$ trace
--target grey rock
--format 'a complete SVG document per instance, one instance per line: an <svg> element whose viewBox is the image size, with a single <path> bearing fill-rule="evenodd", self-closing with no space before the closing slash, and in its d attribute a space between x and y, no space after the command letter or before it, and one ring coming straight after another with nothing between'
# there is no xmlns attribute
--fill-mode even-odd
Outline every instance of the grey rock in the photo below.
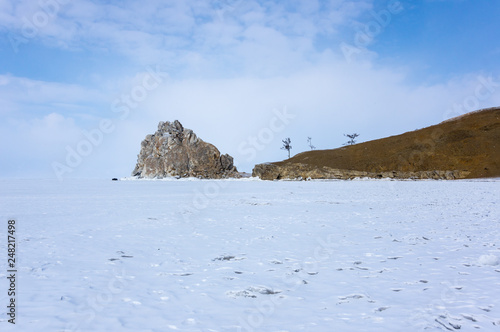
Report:
<svg viewBox="0 0 500 332"><path fill-rule="evenodd" d="M169 122L159 122L158 129L153 135L147 135L141 144L141 148L136 165L131 175L143 178L188 177L195 177L209 179L216 179L234 177L241 177L233 163L233 158L227 154L221 155L219 151L215 146L200 139L192 130L184 128L180 122L176 120L173 123Z"/></svg>

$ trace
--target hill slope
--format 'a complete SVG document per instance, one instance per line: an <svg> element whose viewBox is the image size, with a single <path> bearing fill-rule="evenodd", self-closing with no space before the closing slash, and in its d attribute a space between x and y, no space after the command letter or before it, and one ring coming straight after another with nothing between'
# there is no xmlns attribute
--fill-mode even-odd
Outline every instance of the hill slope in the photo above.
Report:
<svg viewBox="0 0 500 332"><path fill-rule="evenodd" d="M254 171L254 175L267 179L271 179L276 176L276 171L287 169L286 177L293 178L292 169L302 169L296 175L300 177L304 170L333 169L367 172L366 176L379 177L382 172L393 172L396 177L412 177L410 176L397 176L404 174L414 174L414 177L433 177L425 175L433 171L458 171L456 175L445 178L467 178L500 177L500 106L469 113L443 122L437 125L399 135L376 140L331 150L320 150L304 152L297 155L288 160L276 163L257 165ZM319 178L324 178L326 173L321 170ZM278 174L276 178L284 178ZM267 173L272 169L272 175ZM435 175L439 178L444 177Z"/></svg>

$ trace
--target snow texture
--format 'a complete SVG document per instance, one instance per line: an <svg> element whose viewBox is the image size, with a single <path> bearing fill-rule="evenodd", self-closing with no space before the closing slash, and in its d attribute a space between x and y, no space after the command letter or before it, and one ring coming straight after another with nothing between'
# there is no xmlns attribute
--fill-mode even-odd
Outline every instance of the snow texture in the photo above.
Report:
<svg viewBox="0 0 500 332"><path fill-rule="evenodd" d="M484 255L479 258L479 264L484 265L490 265L495 266L500 264L500 258L494 255Z"/></svg>
<svg viewBox="0 0 500 332"><path fill-rule="evenodd" d="M6 235L8 218L17 220L18 293L17 325L9 324L5 312L0 316L0 331L411 331L500 330L500 234L499 181L347 181L269 182L247 179L208 181L135 181L74 180L63 182L43 180L0 180L1 252L5 254L0 267L0 302L5 311L8 300L6 272L7 252Z"/></svg>

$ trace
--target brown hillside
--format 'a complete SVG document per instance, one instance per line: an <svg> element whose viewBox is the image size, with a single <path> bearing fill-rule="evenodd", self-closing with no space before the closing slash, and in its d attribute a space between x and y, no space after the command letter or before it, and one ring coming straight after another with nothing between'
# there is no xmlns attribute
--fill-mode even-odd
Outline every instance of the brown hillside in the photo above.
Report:
<svg viewBox="0 0 500 332"><path fill-rule="evenodd" d="M437 125L399 135L331 150L318 150L301 153L288 160L274 164L280 166L292 164L304 164L317 167L327 166L332 168L370 172L385 172L396 171L411 172L441 170L461 170L471 172L466 178L500 177L500 107L469 113L443 122Z"/></svg>

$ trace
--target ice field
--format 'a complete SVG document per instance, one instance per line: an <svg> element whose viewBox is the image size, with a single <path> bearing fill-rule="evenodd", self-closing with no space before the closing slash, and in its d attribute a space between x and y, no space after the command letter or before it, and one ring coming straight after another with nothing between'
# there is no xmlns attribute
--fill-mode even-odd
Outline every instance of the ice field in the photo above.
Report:
<svg viewBox="0 0 500 332"><path fill-rule="evenodd" d="M420 331L425 330L500 331L500 180L448 181L386 181L382 180L269 182L252 179L227 181L178 180L174 181L104 180L5 180L0 180L0 301L3 311L0 320L0 331ZM16 221L16 325L8 322L7 229L11 219Z"/></svg>

